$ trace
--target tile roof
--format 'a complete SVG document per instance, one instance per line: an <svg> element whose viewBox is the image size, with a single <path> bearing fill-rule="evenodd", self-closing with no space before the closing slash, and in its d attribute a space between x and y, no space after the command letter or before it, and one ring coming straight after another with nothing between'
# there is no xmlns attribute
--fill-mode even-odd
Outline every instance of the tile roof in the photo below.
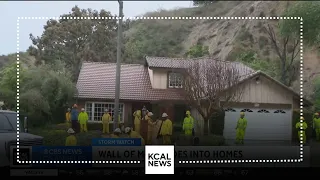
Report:
<svg viewBox="0 0 320 180"><path fill-rule="evenodd" d="M154 89L152 88L148 71L148 67L138 64L122 64L121 68L120 100L137 100L146 101L169 100L179 100L183 99L180 92L183 89ZM96 99L115 99L116 64L114 63L92 62L84 62L81 69L77 84L78 93L77 98ZM151 68L184 68L188 66L190 62L197 60L205 63L209 61L212 62L212 59L204 58L185 59L181 58L150 57L149 57L146 58L147 65ZM259 74L266 75L260 71L256 71L238 62L234 62L214 60L216 62L221 62L228 63L238 69L242 74L242 81ZM278 82L280 85L285 86L279 82ZM270 77L272 80L277 81L276 80Z"/></svg>
<svg viewBox="0 0 320 180"><path fill-rule="evenodd" d="M152 89L152 88L148 72L148 68L142 65L134 64L121 64L120 89L120 100L141 100L145 101L164 100L177 100L182 99L178 89ZM88 62L84 62L81 69L77 84L77 88L78 92L77 97L79 98L98 99L114 99L115 97L116 64L114 63Z"/></svg>
<svg viewBox="0 0 320 180"><path fill-rule="evenodd" d="M212 62L219 63L225 63L228 65L233 66L233 68L238 70L240 75L244 78L249 75L255 72L257 72L256 71L245 65L239 62L223 61L205 57L197 58L187 58L189 59L183 58L177 58L157 57L146 57L146 59L147 65L151 68L171 68L178 69L187 68L192 62L196 62L197 61L201 63L205 63L205 64L209 62L212 63Z"/></svg>

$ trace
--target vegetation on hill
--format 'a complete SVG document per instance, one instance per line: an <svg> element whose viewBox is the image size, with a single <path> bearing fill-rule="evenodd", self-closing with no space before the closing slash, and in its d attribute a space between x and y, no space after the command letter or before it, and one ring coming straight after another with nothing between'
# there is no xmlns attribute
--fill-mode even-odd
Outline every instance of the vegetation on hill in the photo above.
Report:
<svg viewBox="0 0 320 180"><path fill-rule="evenodd" d="M240 61L257 70L261 70L299 91L299 54L295 56L296 52L299 52L299 20L253 20L249 19L237 20L208 19L186 20L181 19L173 20L152 19L148 20L128 20L124 22L123 55L123 61L127 63L144 63L144 56L189 57L209 56L230 61ZM20 53L20 78L21 98L25 98L21 103L22 111L30 115L42 114L46 122L61 106L68 102L75 91L74 86L83 61L99 61L116 62L117 21L112 19L103 19L98 17L112 16L110 12L87 9L81 9L75 6L70 13L60 15L64 17L94 16L98 19L75 19L48 20L43 33L40 37L35 37L30 33L31 47L24 53ZM288 16L301 16L304 20L304 30L305 45L311 48L304 47L306 75L311 78L306 79L307 97L317 98L317 107L320 108L319 95L319 86L314 83L320 68L320 58L313 58L317 55L320 45L320 31L319 2L249 1L216 1L209 3L201 3L207 1L194 1L198 7L170 10L162 10L155 12L146 13L145 16L178 17L243 17ZM5 56L0 56L0 68L2 67L0 79L0 92L7 106L15 108L16 83L16 72L15 67L16 54ZM316 51L306 51L312 48Z"/></svg>

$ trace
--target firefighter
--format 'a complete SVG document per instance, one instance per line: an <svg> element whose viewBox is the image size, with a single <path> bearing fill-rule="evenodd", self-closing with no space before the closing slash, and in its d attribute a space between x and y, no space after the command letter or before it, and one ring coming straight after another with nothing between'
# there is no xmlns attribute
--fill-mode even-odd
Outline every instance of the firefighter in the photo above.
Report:
<svg viewBox="0 0 320 180"><path fill-rule="evenodd" d="M134 130L139 133L140 133L140 129L141 117L141 110L138 110L133 113L134 119Z"/></svg>
<svg viewBox="0 0 320 180"><path fill-rule="evenodd" d="M132 128L128 127L125 128L125 133L131 138L140 138L141 140L141 145L145 145L145 142L141 135L135 131L132 130Z"/></svg>
<svg viewBox="0 0 320 180"><path fill-rule="evenodd" d="M160 132L162 124L162 120L158 119L154 122L154 124L152 130L152 144L154 145L161 144L160 142L162 141L160 140L161 138Z"/></svg>
<svg viewBox="0 0 320 180"><path fill-rule="evenodd" d="M313 122L313 127L315 131L316 135L316 140L319 141L320 139L320 120L319 113L315 113L314 115Z"/></svg>
<svg viewBox="0 0 320 180"><path fill-rule="evenodd" d="M192 116L191 115L190 111L186 111L186 117L184 118L183 125L182 127L184 132L186 136L192 136L193 132L194 124L194 120Z"/></svg>
<svg viewBox="0 0 320 180"><path fill-rule="evenodd" d="M71 126L71 110L72 109L68 108L66 114L66 123L68 128L72 127Z"/></svg>
<svg viewBox="0 0 320 180"><path fill-rule="evenodd" d="M76 146L77 144L77 140L74 134L75 134L75 131L71 128L69 128L67 132L69 135L66 139L65 146Z"/></svg>
<svg viewBox="0 0 320 180"><path fill-rule="evenodd" d="M88 114L86 113L84 108L82 108L80 113L79 114L78 119L80 126L80 131L83 132L87 132L87 122L89 118L88 119Z"/></svg>
<svg viewBox="0 0 320 180"><path fill-rule="evenodd" d="M168 115L165 113L163 113L162 116L162 120L163 122L161 127L160 134L161 135L163 139L163 143L164 145L168 145L171 144L172 129L173 129L171 120L169 118L168 120Z"/></svg>
<svg viewBox="0 0 320 180"><path fill-rule="evenodd" d="M109 110L107 109L105 109L105 112L103 116L102 117L102 123L103 129L103 133L105 133L109 134L110 130L109 132L109 124L111 120L111 115L110 117Z"/></svg>
<svg viewBox="0 0 320 180"><path fill-rule="evenodd" d="M149 121L148 122L148 126L147 137L147 144L152 144L152 140L153 126L155 124L152 119L153 114L152 112L148 112L145 118L145 120Z"/></svg>
<svg viewBox="0 0 320 180"><path fill-rule="evenodd" d="M184 132L185 137L187 141L191 143L192 141L193 132L194 128L194 120L192 116L191 115L190 111L186 111L186 117L185 117L183 122L182 129Z"/></svg>
<svg viewBox="0 0 320 180"><path fill-rule="evenodd" d="M71 122L72 128L75 132L79 132L79 128L78 128L79 126L78 121L78 117L79 113L77 108L77 104L74 104L71 111Z"/></svg>
<svg viewBox="0 0 320 180"><path fill-rule="evenodd" d="M244 144L244 138L247 125L247 119L245 117L245 113L243 112L240 113L240 118L238 119L236 129L235 127L236 131L236 144Z"/></svg>
<svg viewBox="0 0 320 180"><path fill-rule="evenodd" d="M304 145L306 142L306 134L305 132L308 127L307 123L305 121L304 117L300 117L302 118L300 120L303 122L301 123L300 121L296 123L296 129L298 129L298 140L301 141L302 139Z"/></svg>
<svg viewBox="0 0 320 180"><path fill-rule="evenodd" d="M119 137L121 133L121 132L120 128L116 128L113 132L114 133L109 136L112 138L119 138Z"/></svg>

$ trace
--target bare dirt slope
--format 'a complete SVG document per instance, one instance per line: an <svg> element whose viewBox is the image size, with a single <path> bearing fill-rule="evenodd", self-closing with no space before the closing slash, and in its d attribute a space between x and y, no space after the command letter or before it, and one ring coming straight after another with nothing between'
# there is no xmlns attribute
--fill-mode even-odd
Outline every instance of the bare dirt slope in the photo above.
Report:
<svg viewBox="0 0 320 180"><path fill-rule="evenodd" d="M277 60L277 57L269 39L264 29L267 23L268 23L276 27L278 20L254 20L250 19L236 20L207 20L199 19L199 20L167 21L158 22L168 25L169 22L173 26L178 24L183 25L188 24L189 32L185 37L182 43L184 48L180 51L182 56L189 48L198 43L208 46L211 55L227 60L235 60L235 57L241 53L251 51L256 52L260 59L268 61L273 60ZM161 11L148 13L144 16L182 16L223 17L252 17L281 16L285 10L296 2L290 1L285 2L283 1L219 1L208 7L200 7L180 9L169 11ZM312 94L312 80L316 77L315 73L320 70L320 57L315 50L309 47L304 47L305 85L306 96ZM293 88L297 91L299 91L299 82L294 82Z"/></svg>

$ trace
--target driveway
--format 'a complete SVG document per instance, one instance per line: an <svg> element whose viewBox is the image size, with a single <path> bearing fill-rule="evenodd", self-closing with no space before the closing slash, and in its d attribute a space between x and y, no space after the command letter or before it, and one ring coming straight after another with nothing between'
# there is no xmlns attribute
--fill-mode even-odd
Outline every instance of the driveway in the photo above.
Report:
<svg viewBox="0 0 320 180"><path fill-rule="evenodd" d="M320 167L320 142L315 142L313 139L310 143L311 163L311 167Z"/></svg>

